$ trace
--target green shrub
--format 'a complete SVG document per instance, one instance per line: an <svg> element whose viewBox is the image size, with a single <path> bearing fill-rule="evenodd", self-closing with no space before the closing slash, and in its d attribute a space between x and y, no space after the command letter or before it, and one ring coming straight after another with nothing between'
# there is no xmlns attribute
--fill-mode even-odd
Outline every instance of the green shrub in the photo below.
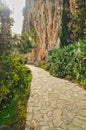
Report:
<svg viewBox="0 0 86 130"><path fill-rule="evenodd" d="M21 95L22 97L21 93L24 93L24 95L28 86L30 71L28 68L24 67L23 63L22 65L19 58L14 58L11 56L3 56L5 57L0 57L0 108L1 110L4 106L5 107L6 104L9 103L10 99L14 97L14 96L18 98L20 98Z"/></svg>
<svg viewBox="0 0 86 130"><path fill-rule="evenodd" d="M38 66L39 67L46 70L47 68L47 63L44 61L43 61L39 63Z"/></svg>
<svg viewBox="0 0 86 130"><path fill-rule="evenodd" d="M32 48L33 50L36 46L35 40L36 36L36 32L33 28L30 32L24 33L21 37L20 41L17 43L16 47L19 51L21 54L27 54L27 53L32 51Z"/></svg>
<svg viewBox="0 0 86 130"><path fill-rule="evenodd" d="M47 67L51 74L54 76L62 78L73 79L79 82L80 84L85 85L86 85L86 41L84 40L82 41L80 41L74 44L69 45L66 47L53 50L49 51L48 58L48 67Z"/></svg>
<svg viewBox="0 0 86 130"><path fill-rule="evenodd" d="M26 113L27 103L30 92L30 86L32 77L30 69L24 66L24 62L22 61L21 63L21 58L10 56L0 56L0 125L8 125L15 128L16 129L22 130L25 124ZM17 128L14 127L19 127Z"/></svg>
<svg viewBox="0 0 86 130"><path fill-rule="evenodd" d="M19 62L22 64L26 64L28 61L28 57L24 55L20 54L22 55L19 55Z"/></svg>

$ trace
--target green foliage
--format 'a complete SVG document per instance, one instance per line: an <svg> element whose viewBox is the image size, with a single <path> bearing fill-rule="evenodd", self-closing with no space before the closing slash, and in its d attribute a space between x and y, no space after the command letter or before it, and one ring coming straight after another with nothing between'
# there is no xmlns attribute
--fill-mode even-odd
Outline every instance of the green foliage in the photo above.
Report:
<svg viewBox="0 0 86 130"><path fill-rule="evenodd" d="M75 3L75 8L76 12L73 14L71 14L71 19L69 24L69 28L71 31L71 35L70 35L72 43L73 42L78 41L78 37L80 39L85 39L86 34L85 36L84 31L85 28L86 30L86 4L85 0L76 0Z"/></svg>
<svg viewBox="0 0 86 130"><path fill-rule="evenodd" d="M27 53L32 51L33 47L34 49L36 45L35 42L36 33L34 29L31 30L31 31L22 35L21 38L20 42L17 44L17 46L19 50L19 52L23 53Z"/></svg>
<svg viewBox="0 0 86 130"><path fill-rule="evenodd" d="M24 119L25 121L26 113L26 108L27 102L30 92L30 85L32 77L30 70L26 67L24 65L25 62L23 58L18 58L8 55L10 56L0 56L0 125L8 125L12 126L20 122Z"/></svg>
<svg viewBox="0 0 86 130"><path fill-rule="evenodd" d="M19 92L19 96L21 92L24 93L25 93L26 88L28 85L28 75L30 74L30 70L24 67L23 64L20 63L23 63L20 58L14 58L10 56L9 57L7 56L3 56L5 57L0 57L0 94L1 92L0 99L0 108L4 107L4 105L7 105L5 103L9 102L9 98L10 100L13 96L14 98L15 93L18 92Z"/></svg>
<svg viewBox="0 0 86 130"><path fill-rule="evenodd" d="M70 31L68 25L70 21L70 10L69 6L70 8L69 0L63 0L63 4L62 17L61 29L60 38L60 46L63 47L66 45L68 45L70 42Z"/></svg>
<svg viewBox="0 0 86 130"><path fill-rule="evenodd" d="M0 54L4 53L2 54L8 54L9 53L11 48L11 44L12 40L10 39L12 39L11 32L11 27L13 24L13 20L14 19L10 18L10 14L11 12L9 8L4 4L1 2L0 1L1 6L0 4Z"/></svg>
<svg viewBox="0 0 86 130"><path fill-rule="evenodd" d="M7 125L11 125L16 123L15 116L15 114L17 118L18 113L19 112L15 111L18 103L17 102L16 100L12 100L9 104L9 105L4 108L0 113L0 125L4 125L3 124ZM18 120L17 119L17 121L18 121Z"/></svg>
<svg viewBox="0 0 86 130"><path fill-rule="evenodd" d="M19 62L22 64L26 64L28 61L28 57L24 55L18 55L19 59Z"/></svg>
<svg viewBox="0 0 86 130"><path fill-rule="evenodd" d="M14 127L19 130L22 130L22 128L20 127L24 126L25 122L26 114L27 102L30 92L30 85L32 77L31 73L29 68L25 67L25 65L27 61L27 57L19 55L16 45L20 42L20 36L18 35L11 36L11 27L13 23L13 19L10 19L10 12L9 8L2 4L0 0L0 125L8 125ZM23 36L22 38L22 42L26 41L25 40ZM20 128L16 128L17 127L15 126L19 127ZM25 47L24 49L26 49ZM15 56L16 54L16 58ZM27 36L26 37L27 39Z"/></svg>
<svg viewBox="0 0 86 130"><path fill-rule="evenodd" d="M56 77L73 79L79 82L80 84L85 85L86 85L86 40L82 40L84 41L80 41L74 44L72 44L68 46L61 49L62 48L58 49L49 51L48 65L48 69L52 75L56 76Z"/></svg>
<svg viewBox="0 0 86 130"><path fill-rule="evenodd" d="M43 61L39 63L38 66L39 67L46 70L47 68L47 63L44 61Z"/></svg>
<svg viewBox="0 0 86 130"><path fill-rule="evenodd" d="M69 0L63 0L63 4L62 17L61 31L60 36L60 46L63 47L75 42L79 40L77 39L83 39L81 40L85 39L86 35L85 33L84 35L84 29L86 29L86 4L85 0L75 0L74 6L75 6L74 12L73 14L70 10L70 7Z"/></svg>

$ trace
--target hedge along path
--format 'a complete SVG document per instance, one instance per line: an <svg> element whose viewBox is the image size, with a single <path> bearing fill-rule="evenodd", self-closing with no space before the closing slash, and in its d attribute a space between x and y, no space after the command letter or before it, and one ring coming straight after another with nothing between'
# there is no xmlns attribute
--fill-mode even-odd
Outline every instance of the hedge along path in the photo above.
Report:
<svg viewBox="0 0 86 130"><path fill-rule="evenodd" d="M86 130L86 91L81 88L77 85L66 80L61 79L53 77L47 72L40 68L34 67L35 66L26 65L31 69L33 77L31 87L31 92L30 97L28 102L27 113L26 123L25 130Z"/></svg>

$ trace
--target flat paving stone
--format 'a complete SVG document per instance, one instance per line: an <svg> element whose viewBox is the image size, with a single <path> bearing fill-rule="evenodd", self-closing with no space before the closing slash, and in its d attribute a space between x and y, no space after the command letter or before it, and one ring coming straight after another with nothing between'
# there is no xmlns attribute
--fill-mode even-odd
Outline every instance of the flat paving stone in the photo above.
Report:
<svg viewBox="0 0 86 130"><path fill-rule="evenodd" d="M78 86L77 84L72 83L69 81L51 76L49 73L42 69L31 65L27 65L27 67L29 67L31 69L33 77L31 85L31 90L30 97L28 102L27 113L25 130L86 130L86 91Z"/></svg>

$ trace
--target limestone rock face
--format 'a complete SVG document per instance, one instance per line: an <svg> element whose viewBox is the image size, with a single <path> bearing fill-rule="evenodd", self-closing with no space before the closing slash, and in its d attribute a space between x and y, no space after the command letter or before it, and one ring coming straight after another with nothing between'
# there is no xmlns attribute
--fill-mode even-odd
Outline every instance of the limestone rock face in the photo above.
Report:
<svg viewBox="0 0 86 130"><path fill-rule="evenodd" d="M70 0L70 11L73 15L76 11L75 8L75 0Z"/></svg>
<svg viewBox="0 0 86 130"><path fill-rule="evenodd" d="M36 45L37 43L36 47L37 45L35 52L36 53L32 53L35 55L35 59L36 61L40 61L44 59L45 59L46 55L47 55L47 51L52 49L55 48L59 48L59 37L61 21L62 5L62 0L26 0L26 5L23 12L24 18L23 29L23 33L30 31L33 27L34 28L37 34Z"/></svg>

